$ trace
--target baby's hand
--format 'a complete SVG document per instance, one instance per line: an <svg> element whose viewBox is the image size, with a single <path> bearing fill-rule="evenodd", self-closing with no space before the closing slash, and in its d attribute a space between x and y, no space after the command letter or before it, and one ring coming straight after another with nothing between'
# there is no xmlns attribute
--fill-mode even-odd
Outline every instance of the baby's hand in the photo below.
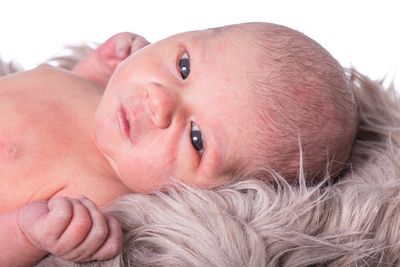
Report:
<svg viewBox="0 0 400 267"><path fill-rule="evenodd" d="M133 33L127 32L122 32L114 35L108 39L95 50L98 55L98 59L108 66L113 71L119 63L120 63L130 55L134 53L150 43L143 37L139 35Z"/></svg>
<svg viewBox="0 0 400 267"><path fill-rule="evenodd" d="M76 64L72 70L72 72L84 78L91 80L104 87L107 83L110 77L118 65L130 55L134 53L150 43L142 36L128 32L122 32L114 35L108 39L93 51L85 58Z"/></svg>
<svg viewBox="0 0 400 267"><path fill-rule="evenodd" d="M86 261L107 259L116 255L121 251L122 245L122 235L120 225L116 218L102 214L93 202L86 198L74 199L64 197L60 197L45 201L37 201L23 207L19 216L19 225L22 231L30 242L37 248L67 260L83 262Z"/></svg>

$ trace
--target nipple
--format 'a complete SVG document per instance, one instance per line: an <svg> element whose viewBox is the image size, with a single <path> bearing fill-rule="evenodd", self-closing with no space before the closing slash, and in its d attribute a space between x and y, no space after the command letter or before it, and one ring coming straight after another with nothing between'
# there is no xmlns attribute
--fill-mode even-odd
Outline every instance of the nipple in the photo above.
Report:
<svg viewBox="0 0 400 267"><path fill-rule="evenodd" d="M12 161L16 160L19 156L20 154L20 150L18 144L14 142L10 142L12 143L0 143L0 162L3 161Z"/></svg>

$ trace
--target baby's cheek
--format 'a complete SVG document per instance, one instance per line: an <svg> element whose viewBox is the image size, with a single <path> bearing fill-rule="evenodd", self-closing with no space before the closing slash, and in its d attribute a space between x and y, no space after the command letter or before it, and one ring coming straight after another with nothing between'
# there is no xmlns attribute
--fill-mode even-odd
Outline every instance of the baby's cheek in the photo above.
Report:
<svg viewBox="0 0 400 267"><path fill-rule="evenodd" d="M158 189L159 187L168 183L168 177L171 177L171 165L165 162L162 158L154 156L155 157L134 157L128 158L122 166L120 166L121 180L128 188L134 192L142 192L147 193Z"/></svg>
<svg viewBox="0 0 400 267"><path fill-rule="evenodd" d="M175 161L175 165L173 171L173 177L181 181L186 184L191 185L195 185L198 178L201 159L200 155L195 151L190 147L182 152L178 153Z"/></svg>

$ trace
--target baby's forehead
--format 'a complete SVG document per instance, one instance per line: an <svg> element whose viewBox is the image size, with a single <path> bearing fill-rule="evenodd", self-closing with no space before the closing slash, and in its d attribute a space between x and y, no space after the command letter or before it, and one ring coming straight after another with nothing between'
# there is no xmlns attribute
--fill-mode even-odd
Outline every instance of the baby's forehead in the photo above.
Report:
<svg viewBox="0 0 400 267"><path fill-rule="evenodd" d="M162 41L166 40L171 41L177 41L175 40L182 41L199 41L208 39L213 35L215 31L212 29L201 29L199 30L187 31L174 34L171 35L160 41Z"/></svg>
<svg viewBox="0 0 400 267"><path fill-rule="evenodd" d="M205 41L226 42L226 45L232 48L248 49L252 46L254 49L254 43L255 37L251 32L248 32L237 25L231 25L227 26L213 28L203 29L183 32L172 35L163 40L174 40L198 42Z"/></svg>

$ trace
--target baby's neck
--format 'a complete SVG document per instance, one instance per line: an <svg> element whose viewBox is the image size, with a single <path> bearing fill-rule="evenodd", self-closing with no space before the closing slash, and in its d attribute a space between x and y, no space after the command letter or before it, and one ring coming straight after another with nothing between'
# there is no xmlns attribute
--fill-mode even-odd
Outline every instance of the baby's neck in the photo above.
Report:
<svg viewBox="0 0 400 267"><path fill-rule="evenodd" d="M85 154L85 159L82 158L82 155L77 155L77 158L81 157L81 160L86 162L86 168L84 176L80 180L79 176L66 181L67 186L61 191L54 196L60 196L77 197L84 195L94 201L98 206L102 206L112 201L122 195L130 193L129 189L121 182L118 175L105 156L98 148L93 138L91 138L92 142L90 144L86 144L89 153Z"/></svg>

